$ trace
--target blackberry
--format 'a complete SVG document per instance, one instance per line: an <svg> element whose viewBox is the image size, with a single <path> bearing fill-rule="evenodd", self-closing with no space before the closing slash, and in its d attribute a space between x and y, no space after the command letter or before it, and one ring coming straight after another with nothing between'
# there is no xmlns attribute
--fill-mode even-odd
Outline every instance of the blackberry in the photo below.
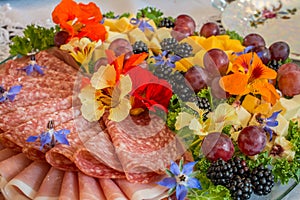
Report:
<svg viewBox="0 0 300 200"><path fill-rule="evenodd" d="M232 165L228 162L223 161L225 160L219 159L218 160L212 163L211 164L207 171L206 176L211 180L214 185L222 185L226 187L230 182L233 176L233 172L231 166Z"/></svg>
<svg viewBox="0 0 300 200"><path fill-rule="evenodd" d="M236 175L238 175L242 177L248 177L250 173L250 171L247 165L245 160L243 160L238 157L235 157L233 158L229 161L232 166L233 173Z"/></svg>
<svg viewBox="0 0 300 200"><path fill-rule="evenodd" d="M251 180L253 185L253 190L255 194L260 195L266 195L270 193L274 185L274 176L271 171L270 169L266 168L262 165L260 165L252 170L251 176Z"/></svg>
<svg viewBox="0 0 300 200"><path fill-rule="evenodd" d="M190 101L194 94L194 91L190 89L187 85L185 81L184 75L177 71L173 71L175 72L170 76L168 80L170 84L172 87L173 93L175 93L181 100L186 101Z"/></svg>
<svg viewBox="0 0 300 200"><path fill-rule="evenodd" d="M142 41L137 41L132 45L133 51L134 52L132 53L137 54L145 52L148 53L149 51L147 45Z"/></svg>
<svg viewBox="0 0 300 200"><path fill-rule="evenodd" d="M179 56L183 58L191 56L192 54L193 49L192 46L185 42L178 44L176 48L174 49L174 53Z"/></svg>
<svg viewBox="0 0 300 200"><path fill-rule="evenodd" d="M272 69L276 71L278 71L278 70L281 65L278 61L275 60L271 60L268 64L267 66Z"/></svg>
<svg viewBox="0 0 300 200"><path fill-rule="evenodd" d="M196 96L196 101L199 108L207 111L211 111L211 108L208 98Z"/></svg>
<svg viewBox="0 0 300 200"><path fill-rule="evenodd" d="M173 51L177 48L178 44L178 41L174 38L165 38L160 42L161 48L164 51L171 52L175 52Z"/></svg>
<svg viewBox="0 0 300 200"><path fill-rule="evenodd" d="M167 80L169 79L173 72L172 68L168 67L170 66L164 65L160 65L156 67L154 71L154 75L155 75L160 78Z"/></svg>
<svg viewBox="0 0 300 200"><path fill-rule="evenodd" d="M227 187L230 191L232 199L237 200L243 200L248 199L250 198L253 191L252 186L251 180L248 178L242 177L238 175L234 175L232 179L228 185L227 186Z"/></svg>
<svg viewBox="0 0 300 200"><path fill-rule="evenodd" d="M165 17L159 22L158 27L160 27L173 28L175 26L174 23L170 18Z"/></svg>

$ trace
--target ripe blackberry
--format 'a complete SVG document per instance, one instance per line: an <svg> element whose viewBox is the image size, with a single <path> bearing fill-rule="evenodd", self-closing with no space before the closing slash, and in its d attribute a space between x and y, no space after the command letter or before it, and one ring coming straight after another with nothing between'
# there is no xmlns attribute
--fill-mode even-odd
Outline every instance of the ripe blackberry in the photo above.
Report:
<svg viewBox="0 0 300 200"><path fill-rule="evenodd" d="M278 70L281 65L279 62L275 60L271 60L268 64L268 67L276 71L278 71Z"/></svg>
<svg viewBox="0 0 300 200"><path fill-rule="evenodd" d="M245 200L250 198L253 191L252 186L251 180L248 178L242 177L238 175L234 175L232 179L228 185L227 186L227 187L230 191L232 199L237 200Z"/></svg>
<svg viewBox="0 0 300 200"><path fill-rule="evenodd" d="M211 111L211 107L208 99L204 97L202 97L196 96L197 99L196 100L197 104L199 108L207 111Z"/></svg>
<svg viewBox="0 0 300 200"><path fill-rule="evenodd" d="M173 28L174 26L174 22L169 18L165 17L159 22L158 27L160 27Z"/></svg>
<svg viewBox="0 0 300 200"><path fill-rule="evenodd" d="M193 95L194 95L194 91L190 89L187 85L185 81L184 75L177 71L173 71L175 72L170 76L168 80L170 84L172 87L173 93L175 93L181 100L186 101L190 101Z"/></svg>
<svg viewBox="0 0 300 200"><path fill-rule="evenodd" d="M248 177L250 172L250 171L247 165L245 160L241 160L239 157L235 157L233 158L228 162L230 162L232 166L233 172L236 175L238 175L242 177Z"/></svg>
<svg viewBox="0 0 300 200"><path fill-rule="evenodd" d="M160 78L167 80L169 79L173 72L172 68L168 67L170 66L164 65L160 65L156 67L154 71L154 75L155 75Z"/></svg>
<svg viewBox="0 0 300 200"><path fill-rule="evenodd" d="M174 51L178 45L178 41L174 38L165 38L160 42L161 48L164 51L170 52L174 52Z"/></svg>
<svg viewBox="0 0 300 200"><path fill-rule="evenodd" d="M148 53L149 51L147 45L142 41L137 41L132 45L133 51L134 52L132 53L137 54L145 52Z"/></svg>
<svg viewBox="0 0 300 200"><path fill-rule="evenodd" d="M176 48L174 49L174 53L179 56L183 58L191 56L192 54L193 49L192 46L185 42L178 44Z"/></svg>
<svg viewBox="0 0 300 200"><path fill-rule="evenodd" d="M225 162L224 160L220 159L218 159L218 160L212 163L211 164L207 171L206 176L211 180L214 185L220 185L227 186L230 182L233 176L233 173L231 165L229 162Z"/></svg>
<svg viewBox="0 0 300 200"><path fill-rule="evenodd" d="M262 165L260 165L252 170L251 177L251 181L253 185L253 190L255 194L260 195L266 195L270 193L274 185L274 176L271 171L270 169L266 168Z"/></svg>

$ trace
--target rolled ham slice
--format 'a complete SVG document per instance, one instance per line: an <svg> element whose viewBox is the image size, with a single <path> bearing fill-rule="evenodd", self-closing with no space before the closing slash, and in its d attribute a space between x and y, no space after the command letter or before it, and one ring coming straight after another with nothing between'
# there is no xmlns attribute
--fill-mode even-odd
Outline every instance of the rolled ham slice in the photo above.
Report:
<svg viewBox="0 0 300 200"><path fill-rule="evenodd" d="M60 192L62 186L62 182L64 177L64 171L62 171L53 167L51 167L44 179L39 189L35 198L33 199L38 200L56 200L59 198Z"/></svg>
<svg viewBox="0 0 300 200"><path fill-rule="evenodd" d="M18 154L13 156L12 156L7 159L0 162L0 185L1 191L7 183L25 168L29 165L32 161L27 158L25 154L21 153Z"/></svg>
<svg viewBox="0 0 300 200"><path fill-rule="evenodd" d="M11 180L7 183L2 191L5 198L10 199L19 199L17 200L26 199L34 199L37 193L44 178L47 174L50 168L49 164L45 162L40 162L37 161L33 162L21 172L17 175Z"/></svg>
<svg viewBox="0 0 300 200"><path fill-rule="evenodd" d="M78 179L77 172L74 172L66 171L64 175L64 176L60 193L59 198L59 200L78 200L79 198L79 192Z"/></svg>
<svg viewBox="0 0 300 200"><path fill-rule="evenodd" d="M115 183L112 179L98 179L102 189L104 193L107 200L128 200L128 199L120 189Z"/></svg>
<svg viewBox="0 0 300 200"><path fill-rule="evenodd" d="M79 191L79 195L80 199L85 200L106 200L106 198L103 192L97 179L86 175L80 172L78 174Z"/></svg>
<svg viewBox="0 0 300 200"><path fill-rule="evenodd" d="M168 192L168 188L159 185L154 182L149 183L145 184L139 183L132 183L125 179L116 179L115 181L120 189L122 190L130 200L159 200L168 197L167 190Z"/></svg>
<svg viewBox="0 0 300 200"><path fill-rule="evenodd" d="M4 148L0 150L0 162L4 160L9 158L10 157L15 155L19 153L9 148Z"/></svg>

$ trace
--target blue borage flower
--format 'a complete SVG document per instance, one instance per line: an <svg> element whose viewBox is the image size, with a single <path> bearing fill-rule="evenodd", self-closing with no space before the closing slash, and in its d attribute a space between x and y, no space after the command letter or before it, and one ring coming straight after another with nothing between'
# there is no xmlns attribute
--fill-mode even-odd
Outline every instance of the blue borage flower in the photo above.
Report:
<svg viewBox="0 0 300 200"><path fill-rule="evenodd" d="M26 141L27 142L34 142L38 139L40 139L40 145L41 143L40 150L42 150L43 149L45 145L47 145L52 148L53 147L58 143L63 144L69 145L69 143L67 139L67 136L70 132L70 130L64 129L58 130L60 131L55 131L54 126L54 124L52 120L51 119L48 123L47 128L48 129L46 132L42 132L40 135L34 136L29 136Z"/></svg>
<svg viewBox="0 0 300 200"><path fill-rule="evenodd" d="M235 52L231 53L234 54L238 56L249 53L249 52L253 52L255 48L256 47L251 45L246 47L245 47L243 51L239 52ZM263 54L263 51L260 51L258 52L255 53L259 56L258 57L262 58Z"/></svg>
<svg viewBox="0 0 300 200"><path fill-rule="evenodd" d="M13 101L14 100L16 95L21 91L22 86L18 85L14 86L12 86L8 91L6 90L1 86L0 87L0 103L1 103L7 100L7 99L11 101Z"/></svg>
<svg viewBox="0 0 300 200"><path fill-rule="evenodd" d="M25 73L28 75L30 75L33 71L37 71L39 74L44 75L43 69L42 71L43 66L38 65L35 58L35 54L31 54L30 56L30 60L28 65L21 69L27 72Z"/></svg>
<svg viewBox="0 0 300 200"><path fill-rule="evenodd" d="M175 68L175 62L179 61L181 58L181 57L176 55L172 55L168 54L168 52L167 51L163 51L162 53L157 56L152 56L152 58L154 58L156 62L154 65L157 66L162 65L166 65L172 68Z"/></svg>
<svg viewBox="0 0 300 200"><path fill-rule="evenodd" d="M140 20L135 18L131 18L130 21L130 23L134 25L138 25L138 28L142 31L144 32L147 28L148 29L153 32L154 32L154 28L145 20L144 19Z"/></svg>
<svg viewBox="0 0 300 200"><path fill-rule="evenodd" d="M157 183L158 184L169 188L169 195L171 195L175 190L176 192L176 196L177 200L184 200L190 188L202 189L201 185L198 179L194 178L193 168L196 163L197 162L190 162L186 164L183 167L183 159L181 159L179 165L179 167L176 162L171 161L170 171L168 168L166 172L169 177L167 177Z"/></svg>
<svg viewBox="0 0 300 200"><path fill-rule="evenodd" d="M282 110L278 110L280 111L277 111L273 113L272 114L269 118L264 118L260 116L262 115L258 115L256 118L257 121L262 125L263 125L263 129L270 135L270 141L272 140L273 130L272 131L271 127L275 127L279 125L278 124L277 118L279 114Z"/></svg>

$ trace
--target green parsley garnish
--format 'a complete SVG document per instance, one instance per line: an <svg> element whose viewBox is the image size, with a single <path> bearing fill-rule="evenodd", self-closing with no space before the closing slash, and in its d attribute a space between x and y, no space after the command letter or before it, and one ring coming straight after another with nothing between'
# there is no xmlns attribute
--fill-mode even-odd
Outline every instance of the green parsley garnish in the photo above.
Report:
<svg viewBox="0 0 300 200"><path fill-rule="evenodd" d="M33 25L29 25L23 30L24 36L15 36L12 40L12 44L8 47L10 47L10 54L13 55L26 55L29 53L36 52L47 49L54 46L54 37L56 32L60 30L58 26L49 28L41 27L43 26Z"/></svg>

